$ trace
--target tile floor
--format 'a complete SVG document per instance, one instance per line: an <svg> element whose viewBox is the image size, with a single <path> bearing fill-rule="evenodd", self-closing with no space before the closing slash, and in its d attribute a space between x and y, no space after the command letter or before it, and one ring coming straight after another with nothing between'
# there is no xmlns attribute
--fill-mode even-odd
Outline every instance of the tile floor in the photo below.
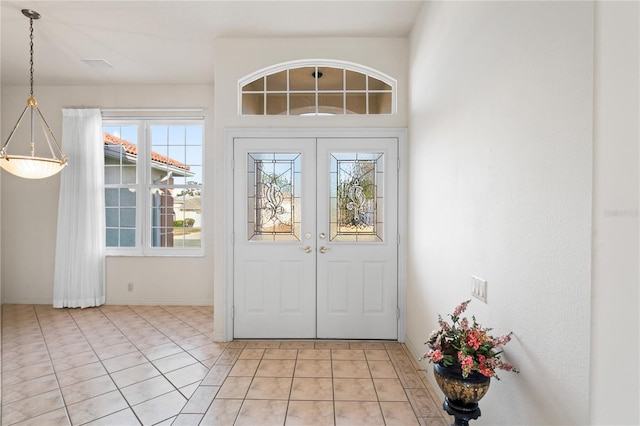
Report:
<svg viewBox="0 0 640 426"><path fill-rule="evenodd" d="M338 341L239 341L216 343L212 341L212 308L195 306L105 306L87 309L55 309L46 305L2 305L2 425L200 425L445 425L450 421L404 345L393 342Z"/></svg>

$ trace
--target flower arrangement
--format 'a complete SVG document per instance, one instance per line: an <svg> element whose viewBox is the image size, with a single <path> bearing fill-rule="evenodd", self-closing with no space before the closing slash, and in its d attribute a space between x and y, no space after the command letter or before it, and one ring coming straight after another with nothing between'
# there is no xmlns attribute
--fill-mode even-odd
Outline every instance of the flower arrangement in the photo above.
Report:
<svg viewBox="0 0 640 426"><path fill-rule="evenodd" d="M430 350L422 356L419 360L427 359L431 362L440 363L447 367L457 364L461 367L463 377L467 377L471 372L476 371L487 377L494 377L499 380L495 370L498 369L515 372L519 372L514 366L501 360L502 347L511 340L511 333L495 338L489 334L490 328L483 328L473 316L471 324L466 317L462 318L460 316L466 309L471 300L467 300L456 307L453 314L449 314L452 324L445 322L439 314L438 319L440 329L433 331L425 344L429 346Z"/></svg>

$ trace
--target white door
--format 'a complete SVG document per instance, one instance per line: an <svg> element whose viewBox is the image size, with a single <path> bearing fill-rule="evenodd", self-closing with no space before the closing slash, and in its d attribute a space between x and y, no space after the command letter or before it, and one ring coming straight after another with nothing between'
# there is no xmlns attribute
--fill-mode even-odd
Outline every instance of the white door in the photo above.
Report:
<svg viewBox="0 0 640 426"><path fill-rule="evenodd" d="M397 339L397 140L393 138L337 139L235 138L234 147L234 338L310 338Z"/></svg>

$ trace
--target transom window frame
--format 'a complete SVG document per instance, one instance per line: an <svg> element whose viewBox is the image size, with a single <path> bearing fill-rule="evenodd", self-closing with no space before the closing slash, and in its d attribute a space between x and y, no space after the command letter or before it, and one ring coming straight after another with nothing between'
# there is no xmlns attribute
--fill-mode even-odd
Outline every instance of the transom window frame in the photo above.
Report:
<svg viewBox="0 0 640 426"><path fill-rule="evenodd" d="M205 124L204 117L184 117L176 116L172 117L142 116L113 116L108 118L103 116L103 127L114 126L137 126L137 144L139 148L137 162L135 183L105 184L103 188L133 188L135 195L135 237L136 245L129 247L117 247L105 246L105 252L106 256L143 256L203 257L205 250L205 236L206 219L200 226L201 240L198 248L152 246L152 210L150 204L150 191L155 188L189 189L197 186L201 197L201 217L205 219L206 215L204 209L205 187L204 183L206 170L204 166L205 150ZM150 170L152 159L152 144L150 130L150 126L170 126L195 125L202 126L202 181L199 185L189 184L174 184L169 186L151 181Z"/></svg>
<svg viewBox="0 0 640 426"><path fill-rule="evenodd" d="M238 115L247 117L256 116L308 116L333 115L337 116L356 115L372 115L376 116L383 115L395 115L397 111L397 80L388 75L369 67L359 64L345 61L325 59L306 59L285 62L267 67L254 72L238 80L237 97ZM346 81L343 80L343 88L339 90L325 90L319 91L317 82L314 90L305 92L310 94L315 93L316 104L314 112L290 114L290 93L300 93L300 91L290 91L289 70L314 66L317 72L319 68L337 68L363 74L368 77L372 77L388 85L392 89L382 91L370 90L368 86L363 90L346 91ZM366 94L368 99L371 93L391 93L391 108L390 113L370 114L368 100L366 114L348 113L345 102L343 111L336 114L324 114L318 112L318 94L340 93L344 96L348 93L361 93ZM244 86L257 80L283 71L287 71L287 90L281 90L269 91L265 83L261 91L243 92ZM243 114L243 95L246 93L264 94L264 109L263 114ZM286 94L287 102L286 114L268 114L266 105L267 99L267 94Z"/></svg>

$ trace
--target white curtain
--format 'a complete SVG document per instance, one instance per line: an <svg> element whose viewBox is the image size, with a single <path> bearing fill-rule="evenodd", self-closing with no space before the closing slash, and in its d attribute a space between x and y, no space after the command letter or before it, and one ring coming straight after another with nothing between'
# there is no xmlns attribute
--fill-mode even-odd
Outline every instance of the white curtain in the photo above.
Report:
<svg viewBox="0 0 640 426"><path fill-rule="evenodd" d="M69 158L68 165L61 173L56 247L53 304L54 308L82 308L103 305L105 301L105 274L104 269L105 257L104 156L102 125L101 113L99 109L63 109L62 138L62 150Z"/></svg>

